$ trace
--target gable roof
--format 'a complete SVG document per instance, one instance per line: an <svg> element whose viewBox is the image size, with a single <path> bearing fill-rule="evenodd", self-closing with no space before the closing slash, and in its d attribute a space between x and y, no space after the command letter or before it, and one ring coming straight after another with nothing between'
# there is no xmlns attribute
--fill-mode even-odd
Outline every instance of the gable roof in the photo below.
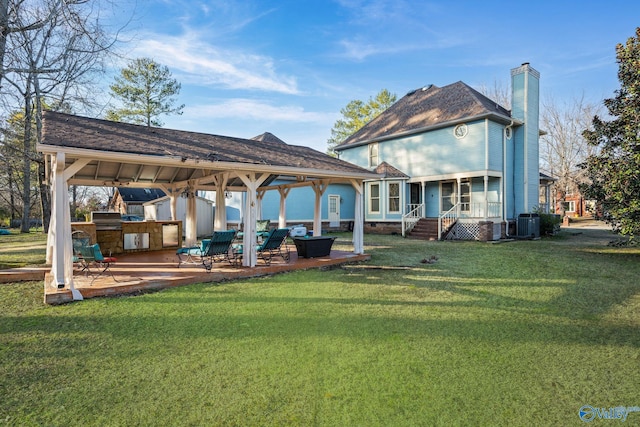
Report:
<svg viewBox="0 0 640 427"><path fill-rule="evenodd" d="M38 151L48 154L65 153L67 167L80 159L90 162L85 165L76 164L78 169L69 183L81 185L128 185L146 188L183 183L190 180L205 179L219 172L270 174L271 178L262 183L266 185L277 175L289 175L312 178L371 179L372 173L365 169L307 147L266 140L262 141L193 132L143 126L90 118L48 111L43 112L43 142L37 145ZM240 178L232 176L227 184L231 187L245 187Z"/></svg>
<svg viewBox="0 0 640 427"><path fill-rule="evenodd" d="M401 171L386 162L381 162L374 170L374 172L383 176L383 178L399 178L406 179L411 178Z"/></svg>
<svg viewBox="0 0 640 427"><path fill-rule="evenodd" d="M251 138L252 140L264 142L264 141L269 142L273 142L277 143L286 144L285 142L273 134L269 132L266 132L262 134Z"/></svg>
<svg viewBox="0 0 640 427"><path fill-rule="evenodd" d="M376 140L383 140L406 135L423 132L427 130L451 125L460 122L490 117L498 121L509 123L511 119L510 111L499 105L463 82L460 81L443 87L431 85L411 91L373 120L352 135L334 149L338 151L354 146L363 144Z"/></svg>

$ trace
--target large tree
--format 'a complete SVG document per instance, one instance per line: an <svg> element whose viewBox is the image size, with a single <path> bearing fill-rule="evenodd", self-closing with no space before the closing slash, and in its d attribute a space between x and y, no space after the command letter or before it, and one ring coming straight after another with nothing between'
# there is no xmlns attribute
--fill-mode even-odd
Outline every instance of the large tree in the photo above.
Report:
<svg viewBox="0 0 640 427"><path fill-rule="evenodd" d="M42 205L43 221L46 230L50 211L48 187L46 183L44 159L39 155L35 155L34 140L40 140L42 127L41 116L44 99L47 98L51 107L83 103L89 103L87 88L96 72L102 71L102 60L113 45L115 38L106 36L96 14L100 7L99 1L75 0L42 0L26 2L22 0L10 0L6 18L3 14L5 9L0 10L0 18L7 21L0 60L4 61L3 78L3 100L12 98L16 101L8 106L12 113L19 110L24 116L24 127L20 137L23 184L22 193L22 231L27 232L31 211L34 184L31 176L32 164L37 163L39 193ZM5 8L4 1L0 7Z"/></svg>
<svg viewBox="0 0 640 427"><path fill-rule="evenodd" d="M391 93L386 89L382 89L375 97L371 97L367 103L361 100L353 100L348 103L347 106L340 110L342 118L336 121L331 131L331 136L328 140L328 154L334 154L333 148L357 131L384 111L396 101L397 96Z"/></svg>
<svg viewBox="0 0 640 427"><path fill-rule="evenodd" d="M585 173L579 166L587 157L596 152L596 148L589 144L583 136L582 131L590 127L590 122L598 112L598 106L587 102L584 98L577 98L569 103L561 104L549 99L543 103L540 126L546 133L540 137L540 155L541 169L556 179L553 186L555 194L561 202L565 201L566 195L579 194L579 185L585 182Z"/></svg>
<svg viewBox="0 0 640 427"><path fill-rule="evenodd" d="M149 126L163 126L163 122L158 117L165 114L182 114L183 105L175 107L176 98L180 91L181 85L177 80L173 79L168 67L157 63L149 58L139 58L130 62L127 66L121 70L120 75L115 77L115 82L110 87L112 95L122 102L122 107L109 110L106 115L107 120L121 121Z"/></svg>
<svg viewBox="0 0 640 427"><path fill-rule="evenodd" d="M603 210L606 220L618 231L633 238L640 232L640 28L637 28L635 37L630 37L625 44L617 44L616 55L619 68L618 75L621 86L615 93L615 97L603 101L612 120L604 120L598 116L593 117L593 129L584 131L584 136L591 144L599 149L599 153L589 156L583 166L591 183L582 187L586 197L596 200Z"/></svg>

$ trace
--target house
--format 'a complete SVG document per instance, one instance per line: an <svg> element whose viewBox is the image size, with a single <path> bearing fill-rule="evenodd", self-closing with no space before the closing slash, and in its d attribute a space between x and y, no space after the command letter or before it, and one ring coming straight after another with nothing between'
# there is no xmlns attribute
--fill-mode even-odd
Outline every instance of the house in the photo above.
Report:
<svg viewBox="0 0 640 427"><path fill-rule="evenodd" d="M493 240L516 232L515 226L520 215L532 212L538 207L540 194L539 155L539 72L525 63L511 70L512 88L512 110L507 110L461 81L442 87L429 85L410 92L334 149L341 159L383 175L379 179L365 180L365 230L409 234L414 226L421 229L430 228L427 238L447 238Z"/></svg>
<svg viewBox="0 0 640 427"><path fill-rule="evenodd" d="M165 197L165 193L161 189L153 188L144 188L116 187L112 196L109 202L109 209L124 214L135 215L144 217L144 203L160 198Z"/></svg>

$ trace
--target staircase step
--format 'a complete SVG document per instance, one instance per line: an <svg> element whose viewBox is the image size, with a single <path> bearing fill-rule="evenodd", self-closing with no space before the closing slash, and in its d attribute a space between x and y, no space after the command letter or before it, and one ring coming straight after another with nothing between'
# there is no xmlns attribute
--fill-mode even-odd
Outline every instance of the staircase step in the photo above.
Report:
<svg viewBox="0 0 640 427"><path fill-rule="evenodd" d="M415 225L411 232L407 233L407 237L412 239L429 240L437 240L438 234L438 220L433 218L421 218Z"/></svg>

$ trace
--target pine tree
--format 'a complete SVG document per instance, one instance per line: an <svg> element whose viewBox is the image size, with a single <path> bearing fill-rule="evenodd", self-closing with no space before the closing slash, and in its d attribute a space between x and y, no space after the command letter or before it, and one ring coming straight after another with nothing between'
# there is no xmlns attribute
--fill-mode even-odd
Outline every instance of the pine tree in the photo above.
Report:
<svg viewBox="0 0 640 427"><path fill-rule="evenodd" d="M328 153L333 155L333 148L357 131L384 111L394 103L397 98L395 94L391 94L387 89L382 89L375 97L371 97L367 103L360 100L351 100L340 112L344 117L336 121L331 131L331 138L327 141L328 145Z"/></svg>
<svg viewBox="0 0 640 427"><path fill-rule="evenodd" d="M162 122L158 117L164 114L182 114L183 104L177 107L173 106L176 100L174 97L180 93L181 85L177 80L173 79L168 67L159 64L149 58L138 58L129 63L127 67L122 69L119 76L115 77L115 83L110 86L112 95L121 101L124 106L120 108L108 110L106 116L107 120L119 121L150 126L163 126Z"/></svg>

